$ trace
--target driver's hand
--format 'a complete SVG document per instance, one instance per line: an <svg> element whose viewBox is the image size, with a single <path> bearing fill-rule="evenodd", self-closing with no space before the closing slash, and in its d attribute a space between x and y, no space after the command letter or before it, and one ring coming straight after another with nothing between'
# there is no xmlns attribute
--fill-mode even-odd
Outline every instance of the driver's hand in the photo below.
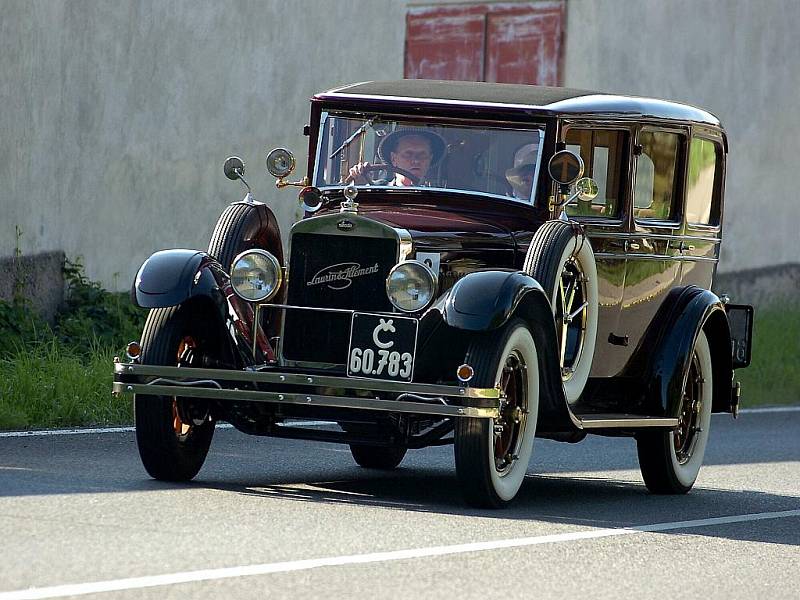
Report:
<svg viewBox="0 0 800 600"><path fill-rule="evenodd" d="M371 166L369 162L362 162L364 163L359 163L350 168L348 176L345 181L346 183L351 181L357 185L365 185L368 183L364 171Z"/></svg>

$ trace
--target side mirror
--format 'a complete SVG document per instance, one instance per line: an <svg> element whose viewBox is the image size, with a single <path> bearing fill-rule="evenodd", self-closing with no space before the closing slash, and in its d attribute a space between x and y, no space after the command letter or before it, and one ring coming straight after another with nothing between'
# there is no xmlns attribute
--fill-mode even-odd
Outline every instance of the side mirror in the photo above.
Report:
<svg viewBox="0 0 800 600"><path fill-rule="evenodd" d="M590 201L595 199L600 191L596 181L589 177L582 177L575 182L575 192L579 200L586 201Z"/></svg>
<svg viewBox="0 0 800 600"><path fill-rule="evenodd" d="M554 181L562 186L568 186L577 181L584 174L584 163L580 156L568 150L562 150L553 155L548 164L548 171L550 176Z"/></svg>
<svg viewBox="0 0 800 600"><path fill-rule="evenodd" d="M223 166L223 170L226 177L231 180L235 181L241 178L244 174L245 170L245 166L243 162L239 157L231 156L226 159Z"/></svg>

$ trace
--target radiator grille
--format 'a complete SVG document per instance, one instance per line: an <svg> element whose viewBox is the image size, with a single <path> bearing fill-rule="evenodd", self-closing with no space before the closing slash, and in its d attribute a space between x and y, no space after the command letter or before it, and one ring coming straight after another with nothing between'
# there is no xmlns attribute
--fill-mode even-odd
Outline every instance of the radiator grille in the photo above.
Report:
<svg viewBox="0 0 800 600"><path fill-rule="evenodd" d="M385 293L385 281L389 271L397 261L397 241L393 239L357 237L308 233L295 233L292 238L287 303L300 306L350 309L362 311L391 311L392 307ZM340 364L345 364L349 338L350 315L288 309L286 313L282 350L284 358L288 360Z"/></svg>

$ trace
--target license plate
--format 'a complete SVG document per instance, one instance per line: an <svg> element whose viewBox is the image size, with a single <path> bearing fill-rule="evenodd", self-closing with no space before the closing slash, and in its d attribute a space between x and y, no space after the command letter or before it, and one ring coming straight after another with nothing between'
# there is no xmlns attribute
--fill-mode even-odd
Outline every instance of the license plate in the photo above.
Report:
<svg viewBox="0 0 800 600"><path fill-rule="evenodd" d="M362 377L411 382L413 375L415 350L418 326L418 321L412 318L396 316L384 316L365 313L354 313L351 322L350 344L348 355L347 375L353 377Z"/></svg>
<svg viewBox="0 0 800 600"><path fill-rule="evenodd" d="M754 314L753 307L748 305L737 305L727 304L725 307L730 327L731 337L732 365L734 369L746 367L750 364L751 356L753 317Z"/></svg>

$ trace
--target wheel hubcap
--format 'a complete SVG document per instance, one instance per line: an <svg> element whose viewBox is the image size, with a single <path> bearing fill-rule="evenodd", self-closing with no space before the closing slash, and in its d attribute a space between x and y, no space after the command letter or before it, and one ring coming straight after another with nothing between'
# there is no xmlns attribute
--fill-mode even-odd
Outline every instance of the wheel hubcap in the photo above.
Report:
<svg viewBox="0 0 800 600"><path fill-rule="evenodd" d="M679 464L686 464L691 457L702 430L701 424L702 398L702 386L704 382L701 376L698 358L694 354L684 388L678 426L673 433L676 458Z"/></svg>
<svg viewBox="0 0 800 600"><path fill-rule="evenodd" d="M184 438L189 435L193 427L190 421L183 416L177 397L173 397L172 402L172 424L175 434L180 438ZM181 341L177 350L177 366L187 366L191 364L197 344L194 338L190 336L186 336Z"/></svg>
<svg viewBox="0 0 800 600"><path fill-rule="evenodd" d="M506 357L499 383L501 395L500 417L494 422L494 453L495 467L500 474L504 474L509 471L513 463L517 459L528 412L527 407L527 391L526 366L520 354L515 350Z"/></svg>

